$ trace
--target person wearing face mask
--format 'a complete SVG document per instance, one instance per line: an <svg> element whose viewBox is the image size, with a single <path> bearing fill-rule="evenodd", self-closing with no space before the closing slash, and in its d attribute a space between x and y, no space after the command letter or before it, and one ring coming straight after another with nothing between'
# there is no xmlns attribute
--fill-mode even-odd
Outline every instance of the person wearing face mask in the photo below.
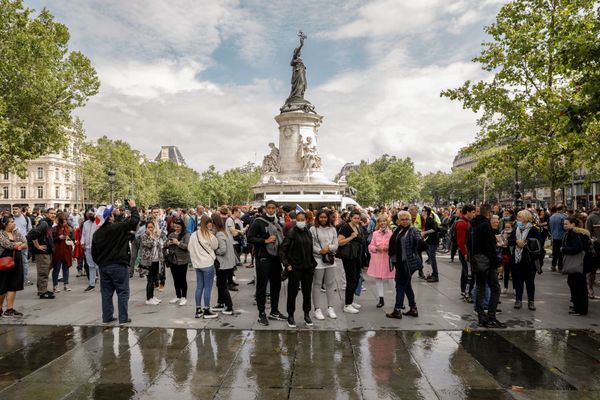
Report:
<svg viewBox="0 0 600 400"><path fill-rule="evenodd" d="M87 267L86 270L88 278L88 287L83 291L89 292L95 289L97 272L98 268L92 257L92 239L95 232L97 231L98 227L95 223L95 214L93 210L89 210L86 215L87 219L83 225L81 243L84 250L85 259Z"/></svg>
<svg viewBox="0 0 600 400"><path fill-rule="evenodd" d="M265 213L254 220L248 231L247 238L248 242L254 245L256 261L256 301L259 314L258 323L265 326L269 325L269 319L273 320L284 321L287 319L284 315L280 313L278 308L281 285L281 275L282 269L280 255L280 247L283 241L283 230L276 215L277 205L274 200L267 201L264 209ZM267 286L268 282L270 289L271 311L268 319L265 310Z"/></svg>
<svg viewBox="0 0 600 400"><path fill-rule="evenodd" d="M377 219L376 223L368 249L371 254L371 257L367 274L372 277L375 278L379 301L376 307L381 309L384 305L384 280L389 280L394 279L395 273L390 271L388 249L390 240L392 235L392 231L389 227L389 219L387 214L383 213Z"/></svg>
<svg viewBox="0 0 600 400"><path fill-rule="evenodd" d="M296 224L287 234L281 246L282 262L288 273L289 278L288 283L287 309L288 315L287 323L290 328L296 327L294 316L296 300L300 284L302 292L303 302L304 321L307 326L312 326L313 324L309 314L311 309L311 290L315 268L317 263L313 255L313 240L312 235L307 228L306 214L303 212L296 213Z"/></svg>
<svg viewBox="0 0 600 400"><path fill-rule="evenodd" d="M515 301L514 308L519 310L522 306L522 299L525 285L528 299L528 308L532 311L536 310L535 303L535 277L537 273L536 262L539 262L539 255L532 254L531 247L528 242L534 240L538 241L541 248L541 235L538 228L533 225L533 217L530 211L526 210L520 210L517 215L516 228L508 239L509 246L514 246L514 253L512 256L512 263L513 283L515 287Z"/></svg>

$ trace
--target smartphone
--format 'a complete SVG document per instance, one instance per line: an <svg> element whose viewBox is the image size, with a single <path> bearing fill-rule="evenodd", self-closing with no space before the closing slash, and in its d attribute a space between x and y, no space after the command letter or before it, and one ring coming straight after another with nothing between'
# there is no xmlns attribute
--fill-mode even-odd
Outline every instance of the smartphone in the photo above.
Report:
<svg viewBox="0 0 600 400"><path fill-rule="evenodd" d="M129 210L130 208L129 199L124 199L124 208L125 210Z"/></svg>

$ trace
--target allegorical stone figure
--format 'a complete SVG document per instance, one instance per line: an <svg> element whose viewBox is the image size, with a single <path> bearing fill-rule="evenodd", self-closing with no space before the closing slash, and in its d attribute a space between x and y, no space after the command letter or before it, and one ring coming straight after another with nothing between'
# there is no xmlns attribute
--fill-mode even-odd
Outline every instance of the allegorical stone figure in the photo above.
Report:
<svg viewBox="0 0 600 400"><path fill-rule="evenodd" d="M301 58L301 51L306 37L301 30L298 35L300 39L300 45L294 50L292 59L290 64L292 67L291 90L289 98L288 96L287 103L291 100L304 99L304 94L307 86L306 75L306 69Z"/></svg>
<svg viewBox="0 0 600 400"><path fill-rule="evenodd" d="M321 159L318 154L316 145L312 143L312 137L307 137L305 142L302 141L302 137L300 135L300 141L298 151L300 157L303 163L303 169L307 170L310 169L317 169L321 168Z"/></svg>
<svg viewBox="0 0 600 400"><path fill-rule="evenodd" d="M278 149L272 141L269 145L271 149L270 154L266 155L263 160L262 169L263 173L268 173L273 172L280 173L280 154Z"/></svg>

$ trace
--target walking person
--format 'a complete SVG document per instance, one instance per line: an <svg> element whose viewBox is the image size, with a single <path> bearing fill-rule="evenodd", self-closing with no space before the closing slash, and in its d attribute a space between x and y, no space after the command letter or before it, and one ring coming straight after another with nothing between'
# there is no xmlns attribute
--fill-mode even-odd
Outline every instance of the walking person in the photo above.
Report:
<svg viewBox="0 0 600 400"><path fill-rule="evenodd" d="M584 229L578 228L579 222L576 216L572 216L564 219L564 226L565 232L560 249L561 254L565 257L563 265L567 270L567 282L570 290L572 306L568 313L575 316L582 316L587 314L588 310L588 295L586 285L586 250L590 244L590 232Z"/></svg>
<svg viewBox="0 0 600 400"><path fill-rule="evenodd" d="M312 296L315 309L314 313L316 320L324 320L325 318L322 310L326 308L328 317L333 319L338 318L333 307L335 300L335 293L334 293L336 266L335 253L338 249L338 244L337 233L332 221L330 214L327 210L320 210L316 216L316 222L314 226L310 228L313 241L313 255L317 263L314 274L312 286ZM323 288L325 293L320 289Z"/></svg>
<svg viewBox="0 0 600 400"><path fill-rule="evenodd" d="M386 213L381 213L377 219L376 223L368 249L371 254L369 265L367 272L368 275L375 278L377 292L379 300L376 307L381 309L384 305L384 284L385 280L394 279L395 275L394 271L390 270L390 264L388 251L389 243L393 233L389 226L389 219Z"/></svg>
<svg viewBox="0 0 600 400"><path fill-rule="evenodd" d="M528 301L528 309L532 311L536 311L535 302L535 277L538 272L538 268L540 261L540 254L534 254L532 251L531 241L537 241L535 249L542 249L542 237L538 228L533 225L533 215L527 210L520 210L517 215L517 227L509 237L508 246L514 246L513 260L511 264L512 268L513 283L515 288L515 301L514 308L519 310L522 306L522 299L525 285Z"/></svg>
<svg viewBox="0 0 600 400"><path fill-rule="evenodd" d="M439 282L436 254L439 243L439 235L436 221L432 209L428 207L424 207L421 214L421 219L423 226L421 233L421 235L427 244L427 255L432 268L432 274L426 277L427 282Z"/></svg>
<svg viewBox="0 0 600 400"><path fill-rule="evenodd" d="M189 245L190 235L185 228L185 223L182 218L177 218L171 224L173 231L168 235L166 244L169 255L164 261L170 269L172 274L176 296L170 302L170 304L177 304L183 306L187 304L187 292L188 288L187 279L187 274L188 264L191 262L188 247Z"/></svg>
<svg viewBox="0 0 600 400"><path fill-rule="evenodd" d="M353 210L350 215L350 221L340 227L338 237L339 251L342 261L346 280L344 312L351 313L358 313L361 306L354 302L354 297L359 281L359 276L362 263L363 252L366 247L366 241L360 231L361 227L361 213L357 210Z"/></svg>
<svg viewBox="0 0 600 400"><path fill-rule="evenodd" d="M551 271L556 272L558 266L558 271L562 270L563 260L560 251L562 244L562 240L565 234L564 221L567 217L564 211L564 205L560 204L550 210L555 212L550 217L549 222L549 226L552 242L552 264Z"/></svg>
<svg viewBox="0 0 600 400"><path fill-rule="evenodd" d="M195 317L209 319L216 318L217 314L213 313L210 308L210 301L212 290L213 281L215 276L215 269L214 265L216 256L214 251L218 248L218 242L216 236L210 231L214 228L210 218L206 215L202 215L198 229L190 236L188 248L192 265L196 272L196 287L195 296L196 310ZM202 300L204 300L204 308L202 308Z"/></svg>
<svg viewBox="0 0 600 400"><path fill-rule="evenodd" d="M5 216L0 219L0 257L5 257L12 258L14 265L11 269L0 270L0 316L9 317L17 317L24 315L14 309L14 305L17 291L22 291L24 287L23 258L21 252L27 249L27 240L16 227L14 217L10 216ZM2 309L5 299L7 304L7 308L2 314Z"/></svg>
<svg viewBox="0 0 600 400"><path fill-rule="evenodd" d="M69 287L69 269L72 264L72 248L73 242L70 237L71 233L71 228L65 216L62 212L58 212L56 220L57 220L56 226L54 226L52 232L54 243L54 248L52 260L53 269L52 273L53 287L54 294L61 292L58 286L59 280L59 275L62 269L62 274L64 289L66 291L72 291Z"/></svg>
<svg viewBox="0 0 600 400"><path fill-rule="evenodd" d="M303 299L302 306L304 314L304 321L307 326L312 326L313 324L309 314L311 309L311 290L313 281L314 271L317 264L313 255L313 239L311 234L307 227L306 215L303 211L296 213L296 223L294 227L289 230L283 242L281 251L283 264L287 271L288 275L288 286L287 307L288 317L287 321L288 327L292 328L296 327L294 316L295 311L296 299L300 285Z"/></svg>
<svg viewBox="0 0 600 400"><path fill-rule="evenodd" d="M160 234L156 229L155 222L151 220L146 223L144 232L140 239L141 251L141 259L140 264L143 269L147 270L146 300L145 305L157 305L162 301L155 297L154 293L155 287L155 283L158 278L159 266L162 256L162 242Z"/></svg>
<svg viewBox="0 0 600 400"><path fill-rule="evenodd" d="M97 209L95 222L98 227L92 237L92 258L99 268L100 276L100 285L102 304L102 322L108 323L116 320L114 313L113 296L116 291L118 304L118 320L121 325L131 322L128 313L128 304L130 292L129 287L129 263L130 259L129 248L129 233L136 228L139 222L139 214L134 200L129 200L131 213L129 220L122 222L114 222L113 210L112 206L102 206Z"/></svg>
<svg viewBox="0 0 600 400"><path fill-rule="evenodd" d="M52 266L52 256L54 248L54 242L52 236L52 228L56 214L56 210L50 207L46 212L44 218L40 221L36 227L31 230L27 238L31 240L34 246L33 250L37 271L37 293L40 299L52 299L55 297L52 291L48 291L49 272Z"/></svg>
<svg viewBox="0 0 600 400"><path fill-rule="evenodd" d="M22 238L26 238L28 233L32 228L32 224L31 220L28 216L24 214L21 208L17 206L13 206L13 216L16 226L16 228L22 237ZM29 249L24 247L21 251L25 285L32 285L32 282L28 279L29 263Z"/></svg>
<svg viewBox="0 0 600 400"><path fill-rule="evenodd" d="M490 221L492 210L490 204L484 204L480 206L480 213L473 218L470 222L470 228L467 234L467 243L469 258L473 266L476 284L476 303L475 308L478 314L478 325L489 328L506 328L505 324L500 322L496 317L496 311L500 293L500 286L498 280L497 269L500 265L496 252L496 238L491 228ZM486 316L484 308L484 301L486 285L489 287L491 294Z"/></svg>
<svg viewBox="0 0 600 400"><path fill-rule="evenodd" d="M281 275L282 269L280 255L280 247L284 239L282 227L277 218L277 203L272 200L268 200L264 208L264 214L257 216L254 220L248 231L248 242L252 244L254 249L256 262L256 301L259 315L258 318L258 323L262 325L269 325L269 319L273 320L284 321L288 318L279 312L279 300L281 285ZM267 284L269 284L270 290L270 300L271 310L268 319L265 310L267 288Z"/></svg>
<svg viewBox="0 0 600 400"><path fill-rule="evenodd" d="M400 211L397 215L397 227L391 236L388 249L390 260L390 267L395 270L396 296L394 308L392 312L385 315L389 318L401 319L403 315L418 317L418 311L416 303L415 296L412 286L412 276L415 271L419 271L422 267L422 261L419 255L419 244L421 240L421 233L413 226L411 226L412 217L408 211ZM406 312L402 313L402 308L404 308L404 297L407 297L410 309Z"/></svg>
<svg viewBox="0 0 600 400"><path fill-rule="evenodd" d="M98 267L92 256L93 236L99 227L95 222L95 213L91 209L87 214L87 220L84 222L81 241L83 246L85 259L87 267L88 285L84 292L89 292L95 289Z"/></svg>
<svg viewBox="0 0 600 400"><path fill-rule="evenodd" d="M215 251L216 255L216 260L215 265L217 266L216 271L217 281L216 279L218 294L217 305L212 309L215 311L220 311L225 315L233 315L233 308L232 299L229 290L229 283L232 276L233 270L237 263L238 258L234 248L234 237L227 234L225 225L222 217L216 214L212 216L212 222L216 233L215 234L219 245Z"/></svg>

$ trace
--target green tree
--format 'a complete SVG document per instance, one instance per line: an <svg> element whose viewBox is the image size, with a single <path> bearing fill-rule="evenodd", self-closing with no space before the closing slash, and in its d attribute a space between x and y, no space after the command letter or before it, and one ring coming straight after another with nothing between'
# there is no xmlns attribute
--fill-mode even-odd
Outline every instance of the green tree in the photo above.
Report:
<svg viewBox="0 0 600 400"><path fill-rule="evenodd" d="M375 204L380 200L378 197L378 191L377 182L372 167L365 161L361 161L358 169L350 171L347 176L348 186L355 188L357 192L356 199L361 205L368 205Z"/></svg>
<svg viewBox="0 0 600 400"><path fill-rule="evenodd" d="M494 74L491 80L472 84L469 80L460 88L443 91L441 95L463 102L463 107L482 114L478 121L480 129L477 139L471 149L477 155L479 172L483 172L486 166L493 165L505 174L518 169L534 170L550 184L553 202L555 189L569 178L575 159L577 135L569 127L569 119L564 111L565 103L571 102L575 93L571 83L578 73L563 62L561 56L569 47L572 34L580 31L595 17L593 0L515 0L502 7L493 24L485 29L493 41L485 43L481 54L473 60L480 63L483 69Z"/></svg>
<svg viewBox="0 0 600 400"><path fill-rule="evenodd" d="M72 126L72 110L84 105L90 97L98 92L100 83L89 59L79 52L68 52L69 31L65 25L55 22L53 17L47 9L43 9L38 16L34 18L32 9L24 8L22 0L0 0L0 146L3 150L0 154L0 163L2 169L22 174L26 173L26 161L64 149L67 143L67 129Z"/></svg>

